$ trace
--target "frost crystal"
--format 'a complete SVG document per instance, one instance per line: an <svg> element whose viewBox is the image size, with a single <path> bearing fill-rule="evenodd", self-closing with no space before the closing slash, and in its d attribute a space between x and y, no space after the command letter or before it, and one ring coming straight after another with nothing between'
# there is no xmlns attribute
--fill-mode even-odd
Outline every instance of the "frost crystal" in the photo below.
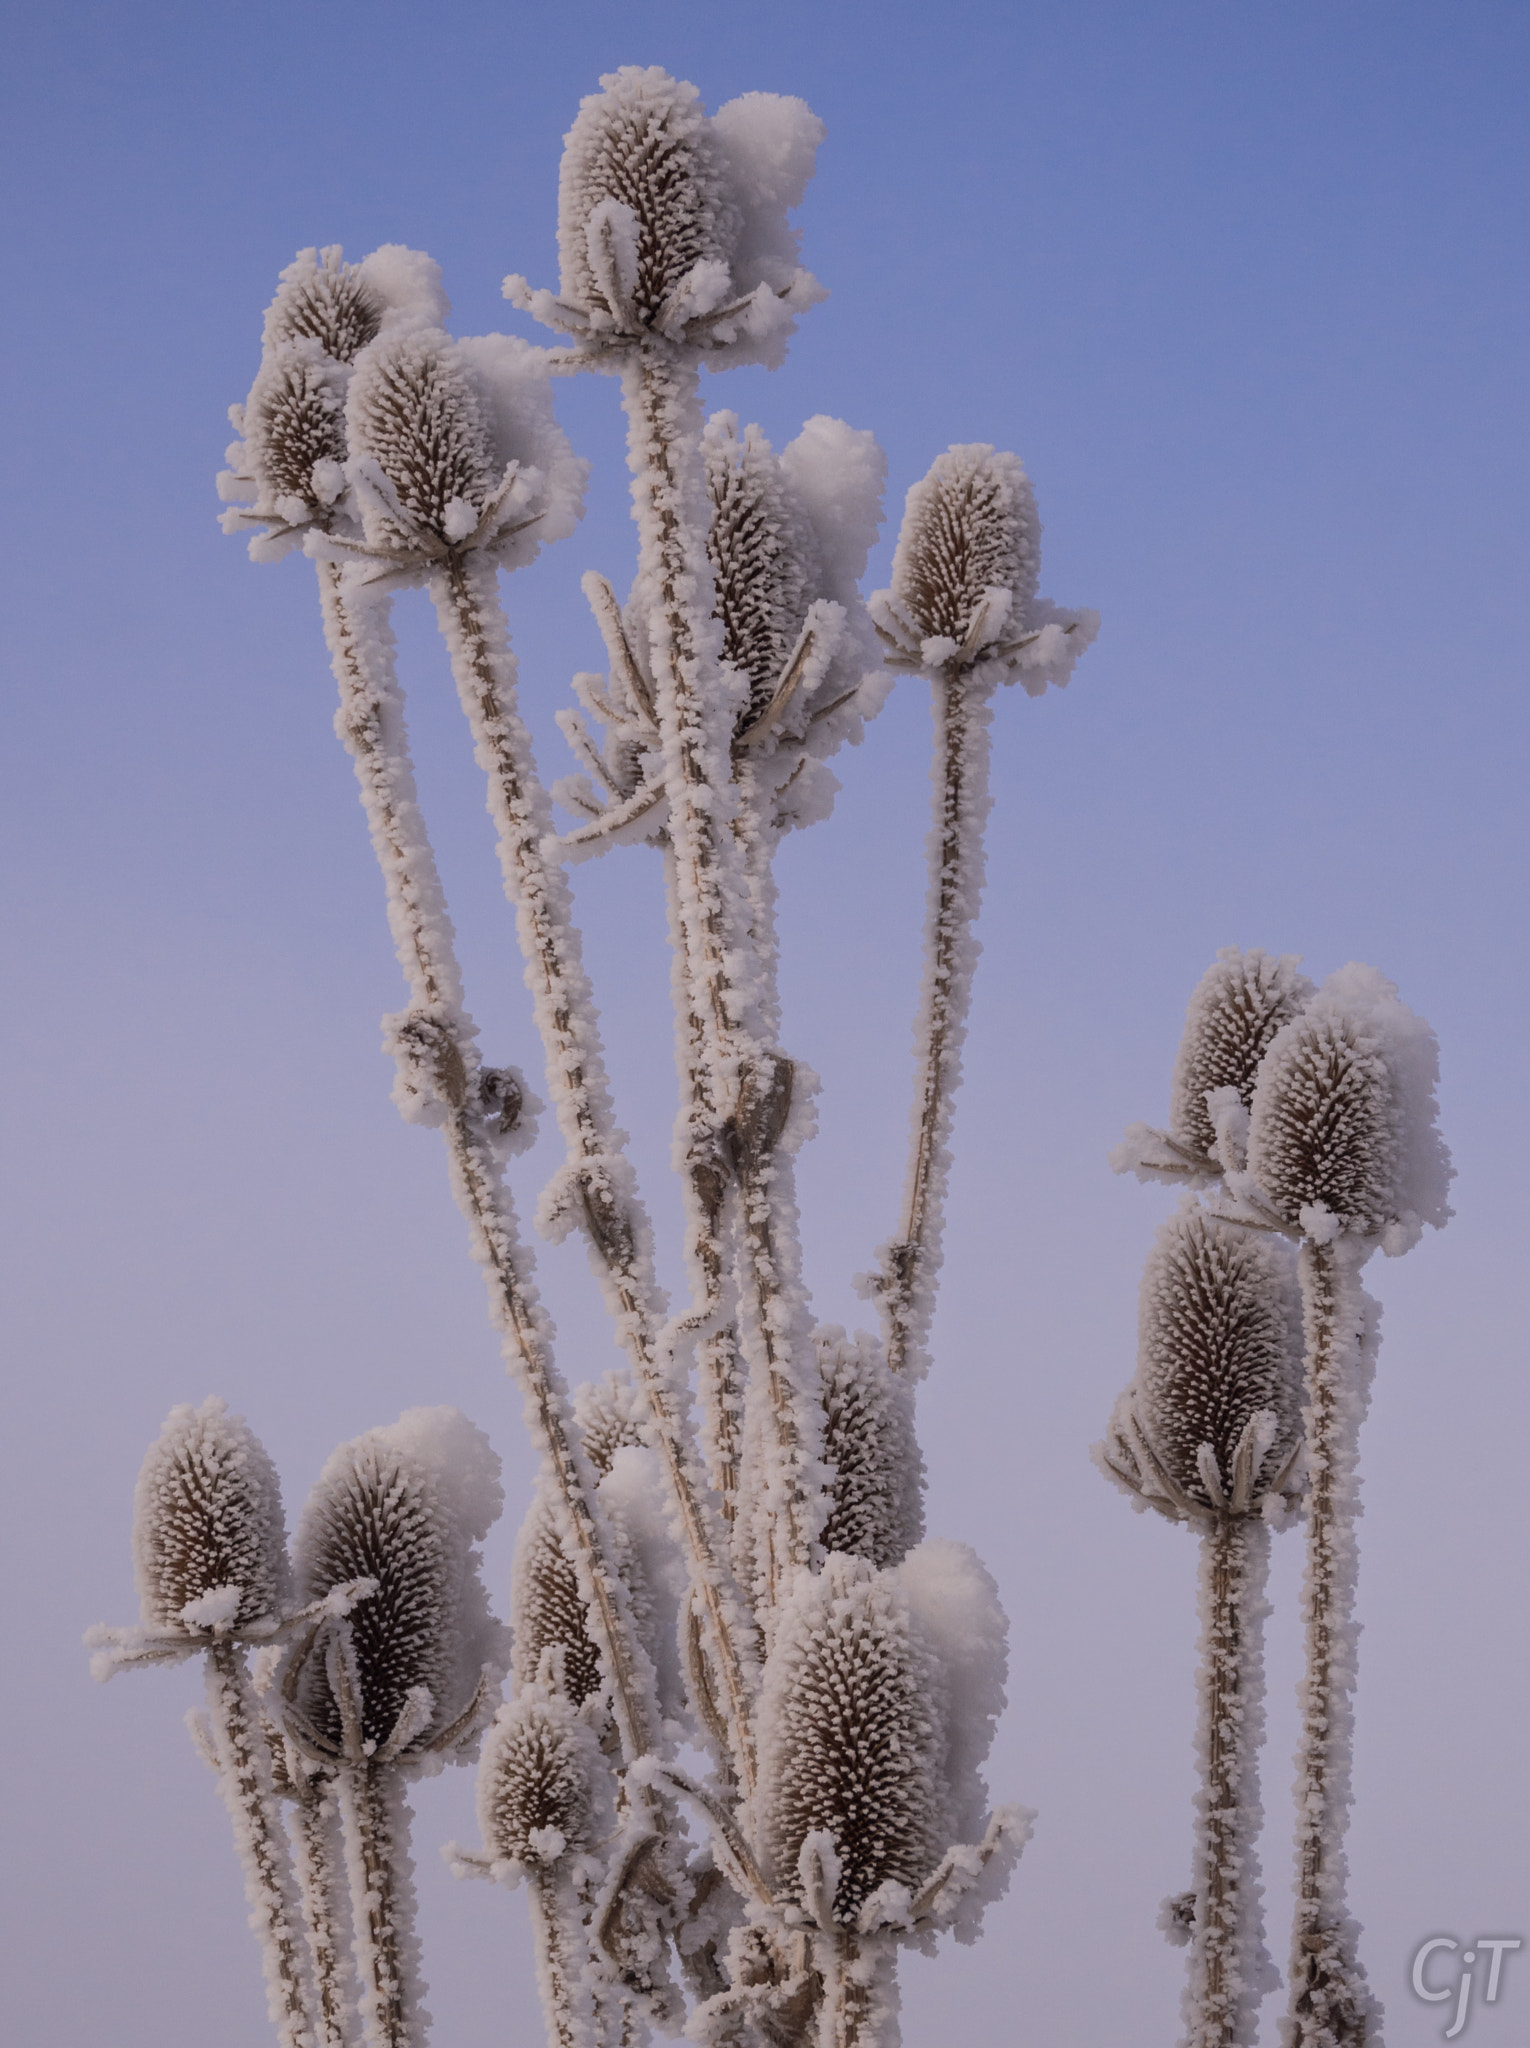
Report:
<svg viewBox="0 0 1530 2048"><path fill-rule="evenodd" d="M830 1513L820 1536L825 1551L856 1555L883 1569L898 1564L923 1534L924 1465L914 1432L913 1389L906 1377L892 1374L876 1341L860 1332L851 1340L838 1328L823 1328L816 1333L825 1415L823 1457L832 1470Z"/></svg>
<svg viewBox="0 0 1530 2048"><path fill-rule="evenodd" d="M1298 1014L1313 992L1313 984L1298 972L1298 955L1273 957L1258 948L1245 953L1236 948L1222 948L1192 995L1173 1074L1168 1132L1178 1145L1207 1160L1216 1153L1217 1133L1205 1099L1209 1091L1233 1087L1245 1109L1250 1104L1259 1065L1277 1032Z"/></svg>
<svg viewBox="0 0 1530 2048"><path fill-rule="evenodd" d="M288 1579L279 1482L268 1456L243 1419L229 1414L225 1401L212 1396L198 1410L184 1404L173 1408L141 1468L134 1506L134 1557L145 1628L160 1632L249 1630L281 1619Z"/></svg>
<svg viewBox="0 0 1530 2048"><path fill-rule="evenodd" d="M379 1590L352 1610L348 1625L365 1742L385 1743L420 1690L429 1694L431 1713L420 1734L448 1726L469 1702L484 1664L499 1661L501 1633L489 1617L471 1544L486 1534L501 1505L497 1459L482 1434L455 1410L418 1409L343 1446L331 1456L304 1510L294 1541L294 1558L303 1597L311 1601L356 1578L373 1578ZM304 1667L303 1707L319 1732L338 1747L342 1740L341 1711L323 1662L312 1657Z"/></svg>
<svg viewBox="0 0 1530 2048"><path fill-rule="evenodd" d="M865 1560L831 1556L817 1578L804 1575L780 1614L777 1637L766 1667L761 1707L761 1846L781 1897L800 1898L799 1864L810 1835L831 1836L840 1871L832 1900L833 1919L853 1927L866 1901L885 1883L914 1889L932 1870L943 1848L944 1798L939 1776L945 1746L939 1670L912 1622L907 1598L895 1580Z"/></svg>

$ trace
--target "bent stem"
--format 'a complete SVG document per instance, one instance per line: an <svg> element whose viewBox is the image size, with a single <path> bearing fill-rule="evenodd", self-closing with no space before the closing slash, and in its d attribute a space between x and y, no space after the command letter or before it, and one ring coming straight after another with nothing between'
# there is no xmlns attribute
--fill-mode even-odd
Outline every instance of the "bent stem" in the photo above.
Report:
<svg viewBox="0 0 1530 2048"><path fill-rule="evenodd" d="M889 1366L895 1371L924 1366L935 1297L949 1159L947 1150L978 947L972 935L984 878L983 829L987 814L991 685L980 688L954 663L933 677L935 823L929 842L929 886L925 932L925 974L915 1031L916 1069L910 1151L899 1235L884 1251L879 1291Z"/></svg>
<svg viewBox="0 0 1530 2048"><path fill-rule="evenodd" d="M314 2037L309 1988L304 1973L297 1900L286 1839L257 1706L241 1649L225 1641L212 1647L206 1658L207 1702L220 1790L232 1822L254 1928L262 1950L269 2013L283 2048L308 2048Z"/></svg>
<svg viewBox="0 0 1530 2048"><path fill-rule="evenodd" d="M1263 1947L1256 1845L1262 1817L1258 1796L1257 1757L1263 1731L1261 1622L1269 1548L1269 1529L1255 1517L1220 1515L1203 1531L1201 1551L1201 1687L1199 1741L1202 1781L1198 1795L1194 1882L1197 1914L1186 1998L1186 2048L1246 2048L1252 2042L1266 1959Z"/></svg>
<svg viewBox="0 0 1530 2048"><path fill-rule="evenodd" d="M1301 1596L1307 1656L1301 1690L1302 1726L1297 1761L1297 1887L1288 2022L1289 2048L1375 2048L1380 2011L1357 1954L1359 1927L1347 1909L1344 1839L1351 1800L1352 1699L1356 1678L1354 1603L1356 1570L1357 1438L1368 1390L1371 1321L1357 1275L1367 1248L1342 1240L1329 1245L1303 1241L1298 1258L1306 1341L1307 1565Z"/></svg>
<svg viewBox="0 0 1530 2048"><path fill-rule="evenodd" d="M342 699L336 729L352 756L387 894L390 924L414 1002L435 1010L441 1048L435 1079L446 1109L443 1124L454 1194L471 1228L475 1256L483 1267L506 1364L522 1388L529 1426L555 1482L563 1538L589 1610L591 1630L612 1684L613 1710L626 1763L652 1747L650 1700L610 1545L581 1456L575 1449L567 1397L551 1360L544 1313L536 1299L515 1219L471 1080L477 1076L470 1027L459 1010L461 983L435 863L416 803L384 597L376 595L358 605L335 564L318 564L326 634Z"/></svg>
<svg viewBox="0 0 1530 2048"><path fill-rule="evenodd" d="M543 851L553 838L550 811L514 701L515 670L492 563L480 555L451 563L431 584L480 764L487 772L506 891L517 910L518 931L545 1056L545 1069L571 1164L578 1172L585 1227L633 1372L646 1397L655 1440L679 1515L692 1583L703 1606L711 1649L724 1690L735 1767L746 1790L755 1782L749 1687L738 1641L746 1623L706 1497L705 1482L674 1384L660 1369L654 1345L658 1308L649 1254L649 1225L619 1150L591 997L571 919L567 880Z"/></svg>

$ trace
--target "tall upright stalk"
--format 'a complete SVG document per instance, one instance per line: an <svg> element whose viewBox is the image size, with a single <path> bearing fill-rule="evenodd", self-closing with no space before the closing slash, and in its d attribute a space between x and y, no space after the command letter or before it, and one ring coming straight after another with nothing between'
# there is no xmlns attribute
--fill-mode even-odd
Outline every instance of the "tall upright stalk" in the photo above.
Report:
<svg viewBox="0 0 1530 2048"><path fill-rule="evenodd" d="M574 1437L567 1398L551 1358L546 1326L489 1138L487 1116L470 1084L472 1049L458 1010L461 986L434 861L416 805L398 691L392 675L392 640L378 596L358 604L334 563L318 564L325 627L342 702L336 728L353 759L388 896L390 922L413 997L433 1028L422 1045L435 1070L421 1078L438 1091L454 1194L470 1225L476 1255L483 1266L507 1365L522 1387L529 1426L555 1481L566 1541L590 1609L591 1629L612 1680L614 1714L627 1761L653 1746L646 1686L598 1505Z"/></svg>
<svg viewBox="0 0 1530 2048"><path fill-rule="evenodd" d="M1351 1796L1352 1699L1357 1677L1354 1602L1357 1549L1354 1523L1358 1509L1357 1436L1367 1397L1369 1319L1358 1271L1366 1249L1349 1240L1319 1244L1308 1239L1298 1254L1306 1340L1307 1560L1301 1596L1306 1655L1295 1793L1297 1874L1288 2025L1291 2048L1359 2048L1379 2042L1380 2012L1357 1953L1358 1928L1346 1905L1347 1863L1344 1846Z"/></svg>

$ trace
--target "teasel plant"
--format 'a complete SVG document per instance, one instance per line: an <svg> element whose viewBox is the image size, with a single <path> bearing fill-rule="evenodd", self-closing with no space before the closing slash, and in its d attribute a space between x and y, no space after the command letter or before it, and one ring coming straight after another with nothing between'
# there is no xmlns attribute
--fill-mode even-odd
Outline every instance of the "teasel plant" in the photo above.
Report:
<svg viewBox="0 0 1530 2048"><path fill-rule="evenodd" d="M824 131L802 101L753 92L708 115L693 88L656 69L626 68L582 104L564 145L557 290L507 279L507 297L555 331L555 346L451 334L437 266L392 244L353 264L336 248L304 251L280 278L220 492L257 561L300 551L313 561L340 706L408 997L383 1026L403 1118L438 1132L541 1465L515 1554L508 1652L487 1615L469 1549L498 1507L480 1439L421 1410L336 1452L298 1526L292 1591L261 1674L269 1798L290 1801L314 1958L351 1946L342 2030L359 2010L368 2048L414 2048L424 2037L407 1836L406 1785L482 1742L478 1846L448 1852L457 1871L528 1890L549 2037L562 2048L628 2048L657 2026L731 2048L891 2048L899 1948L975 1932L1028 1835L1025 1809L991 1805L981 1772L1003 1696L1007 1636L992 1580L966 1547L925 1538L912 1391L928 1359L949 1142L976 947L989 720L999 684L1064 685L1098 623L1037 596L1040 522L1019 460L987 446L951 448L910 493L889 592L861 597L887 466L871 433L820 414L782 447L726 409L702 418L699 372L779 362L796 321L821 298L791 226ZM906 1213L879 1265L880 1335L818 1324L805 1287L792 1161L813 1126L814 1076L782 1043L773 862L784 835L826 817L838 786L828 760L860 737L901 671L926 675L935 701L936 802ZM616 1120L566 869L639 842L659 851L673 937L685 1298L673 1306L657 1282L652 1228ZM414 779L390 611L404 588L430 594L485 787L544 1063L540 1082L482 1052ZM638 563L625 599L604 574L583 582L608 659L559 717L577 772L547 789L523 722L500 580L574 529L587 477L553 417L553 376L612 374L627 416ZM543 1236L582 1235L624 1362L570 1398L507 1178L547 1112L564 1158L533 1210Z"/></svg>
<svg viewBox="0 0 1530 2048"><path fill-rule="evenodd" d="M1297 1765L1295 1911L1283 2039L1289 2048L1379 2048L1383 2013L1359 1958L1359 1926L1349 1907L1345 1836L1349 1817L1358 1633L1355 1616L1359 1427L1368 1406L1378 1344L1379 1310L1360 1284L1361 1269L1377 1249L1398 1257L1449 1220L1450 1159L1437 1128L1438 1049L1432 1032L1376 969L1352 962L1314 989L1294 957L1224 949L1193 994L1174 1072L1168 1130L1133 1124L1110 1160L1116 1171L1195 1190L1168 1234L1213 1231L1263 1243L1267 1259L1282 1239L1294 1246L1301 1333L1300 1455L1271 1490L1266 1515L1279 1518L1278 1498L1299 1481L1307 1550L1301 1600L1305 1652ZM1109 1471L1155 1505L1189 1515L1197 1492L1163 1455L1164 1422L1144 1421L1142 1366L1099 1456ZM1206 1307L1165 1282L1163 1239L1144 1285L1144 1359L1149 1351L1150 1291L1166 1353L1193 1343ZM1194 1982L1187 2010L1190 2043L1251 2040L1252 2007L1216 2013ZM1204 1948L1203 1902L1195 1898L1168 1916ZM1207 1454L1202 1501L1222 1469L1214 1448ZM1277 1426L1261 1456L1282 1440Z"/></svg>

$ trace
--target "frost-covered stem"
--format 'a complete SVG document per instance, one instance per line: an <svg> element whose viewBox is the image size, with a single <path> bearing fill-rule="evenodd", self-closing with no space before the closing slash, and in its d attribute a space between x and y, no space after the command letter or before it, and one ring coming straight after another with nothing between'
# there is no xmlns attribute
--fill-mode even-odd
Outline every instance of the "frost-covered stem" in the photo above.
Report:
<svg viewBox="0 0 1530 2048"><path fill-rule="evenodd" d="M578 2005L584 1958L571 1942L556 1873L539 1865L528 1872L527 1887L537 1965L538 1984L550 2042L557 2048L589 2048L589 2030L579 2024Z"/></svg>
<svg viewBox="0 0 1530 2048"><path fill-rule="evenodd" d="M1258 1798L1257 1755L1263 1728L1261 1627L1269 1532L1261 1520L1222 1514L1202 1534L1200 1586L1202 1620L1198 1748L1202 1777L1198 1798L1194 1880L1196 1919L1186 2006L1186 2048L1247 2048L1254 2038L1259 1970L1263 1957L1256 1847L1261 1815Z"/></svg>
<svg viewBox="0 0 1530 2048"><path fill-rule="evenodd" d="M377 598L358 611L335 566L319 564L326 633L342 701L336 727L353 758L386 887L390 923L414 998L446 1007L440 1028L456 1059L443 1062L439 1081L446 1100L445 1135L454 1193L471 1229L476 1257L483 1266L508 1368L522 1389L529 1427L555 1482L562 1513L561 1532L590 1613L590 1629L613 1685L613 1710L626 1762L652 1748L649 1709L639 1661L591 1485L574 1446L567 1397L550 1358L545 1315L536 1299L514 1217L480 1112L467 1091L464 1045L468 1032L457 1008L460 985L442 893L414 795L398 689L392 673L392 638Z"/></svg>
<svg viewBox="0 0 1530 2048"><path fill-rule="evenodd" d="M731 827L736 804L731 771L732 705L718 675L711 572L706 553L707 505L702 475L696 365L650 347L627 366L622 380L641 545L640 580L648 595L649 629L669 801L669 837L674 861L673 917L687 981L687 1001L702 1035L706 1058L695 1063L689 1100L682 1104L680 1150L704 1172L715 1165L734 1098L764 1048L748 1038L753 993L737 977L748 956L748 890ZM780 1497L785 1562L807 1563L812 1541L797 1379L778 1308L779 1268L767 1207L752 1196L747 1174L741 1173L752 1329L760 1349L781 1476ZM698 1235L718 1212L696 1201L690 1221L690 1256L701 1273L715 1253Z"/></svg>
<svg viewBox="0 0 1530 2048"><path fill-rule="evenodd" d="M349 2038L348 2008L338 1912L340 1872L336 1861L337 1808L335 1791L329 1781L309 1780L295 1803L291 1824L296 1875L316 1997L316 2038L319 2048L344 2048Z"/></svg>
<svg viewBox="0 0 1530 2048"><path fill-rule="evenodd" d="M360 1982L363 2035L368 2048L414 2048L425 2039L414 1954L412 1865L408 1853L408 1812L397 1770L365 1762L344 1766L339 1775L339 1791L350 1885L354 1953Z"/></svg>
<svg viewBox="0 0 1530 2048"><path fill-rule="evenodd" d="M819 2019L818 2034L819 2048L876 2048L876 2035L873 2026L874 2001L870 1959L863 1960L858 1938L846 1929L821 1944L827 1952L821 1959L824 1971L825 1991Z"/></svg>
<svg viewBox="0 0 1530 2048"><path fill-rule="evenodd" d="M1358 1428L1367 1401L1368 1316L1357 1273L1365 1250L1342 1239L1335 1243L1303 1242L1299 1256L1306 1352L1307 1563L1301 1596L1307 1655L1301 1691L1302 1725L1297 1760L1297 1893L1286 2039L1290 2048L1378 2048L1380 2011L1357 1955L1358 1926L1347 1910L1344 1839L1351 1799L1352 1696L1356 1678L1355 1592Z"/></svg>
<svg viewBox="0 0 1530 2048"><path fill-rule="evenodd" d="M924 980L915 1031L916 1069L910 1152L899 1237L886 1250L881 1302L889 1365L895 1372L923 1362L934 1305L949 1157L947 1152L977 951L971 930L979 909L984 870L983 828L988 808L990 686L979 687L953 663L932 679L935 815L930 839Z"/></svg>
<svg viewBox="0 0 1530 2048"><path fill-rule="evenodd" d="M254 1929L262 1949L269 2013L284 2048L309 2048L315 2037L303 1960L297 1900L286 1839L255 1699L241 1649L230 1643L219 1643L209 1651L206 1662L207 1699L220 1791L231 1817Z"/></svg>
<svg viewBox="0 0 1530 2048"><path fill-rule="evenodd" d="M480 764L486 770L506 890L517 911L518 930L544 1050L546 1075L571 1164L577 1170L587 1236L605 1277L622 1341L646 1398L655 1441L674 1498L692 1581L703 1603L711 1649L726 1693L736 1763L745 1786L753 1785L750 1697L735 1633L741 1620L696 1452L673 1381L661 1371L655 1352L656 1296L647 1246L650 1228L620 1153L590 992L571 918L567 879L544 853L553 838L549 803L535 770L528 733L514 706L515 668L491 562L479 554L465 562L456 558L431 584Z"/></svg>

